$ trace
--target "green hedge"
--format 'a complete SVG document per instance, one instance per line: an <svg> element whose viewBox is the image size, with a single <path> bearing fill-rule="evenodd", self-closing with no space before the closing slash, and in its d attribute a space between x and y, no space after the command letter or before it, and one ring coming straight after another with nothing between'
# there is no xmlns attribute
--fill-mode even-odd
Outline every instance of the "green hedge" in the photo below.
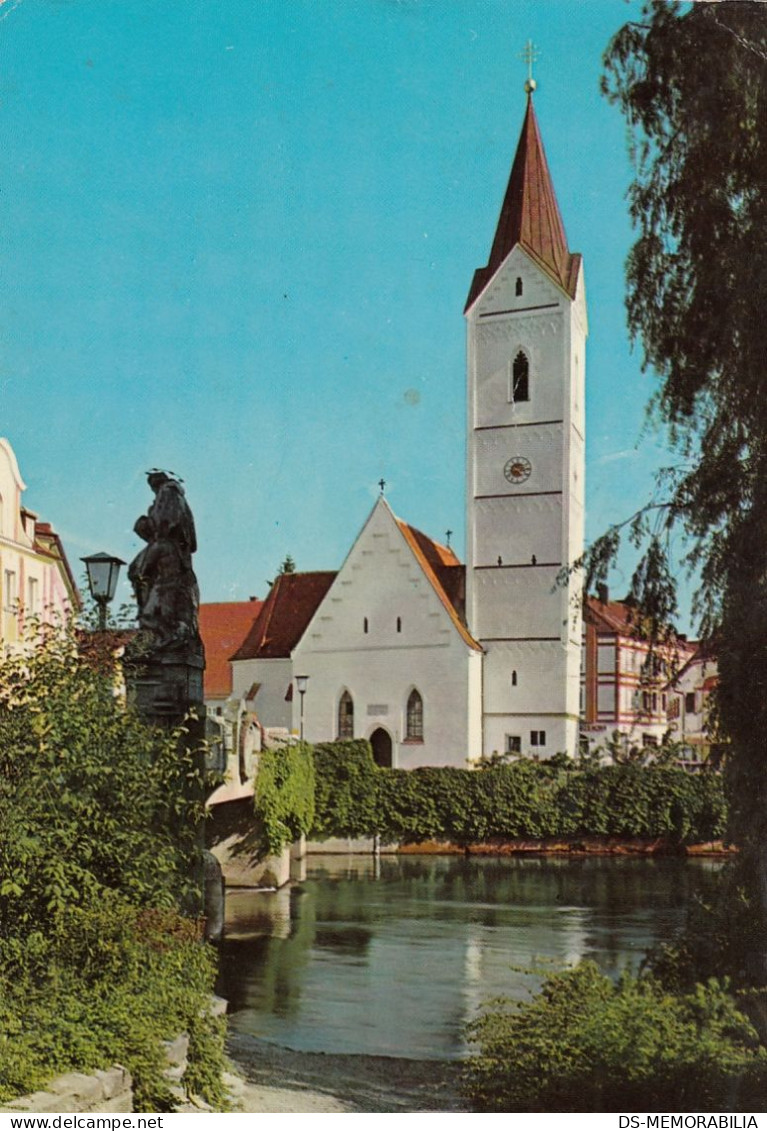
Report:
<svg viewBox="0 0 767 1131"><path fill-rule="evenodd" d="M255 787L255 814L262 854L274 854L309 831L314 822L315 804L315 770L310 747L303 743L298 743L265 750L260 754Z"/></svg>
<svg viewBox="0 0 767 1131"><path fill-rule="evenodd" d="M726 806L721 776L707 772L694 775L675 768L619 765L581 770L543 762L524 761L477 770L454 768L421 768L410 771L382 769L375 765L369 744L361 740L325 744L315 749L315 816L311 834L317 837L378 835L386 842L440 840L466 845L495 839L606 836L629 838L666 838L681 845L718 839L725 834Z"/></svg>

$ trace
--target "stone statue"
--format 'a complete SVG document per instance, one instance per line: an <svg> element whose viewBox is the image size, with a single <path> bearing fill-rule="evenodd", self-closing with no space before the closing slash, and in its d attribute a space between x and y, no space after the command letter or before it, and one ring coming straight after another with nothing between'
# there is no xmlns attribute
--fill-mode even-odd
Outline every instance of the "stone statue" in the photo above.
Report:
<svg viewBox="0 0 767 1131"><path fill-rule="evenodd" d="M194 519L180 482L163 471L153 470L147 473L148 484L156 495L147 513L137 520L133 530L148 544L130 564L128 574L137 600L139 627L151 633L155 650L189 649L195 650L200 647L198 621L199 593L197 581L192 566L192 555L197 549Z"/></svg>

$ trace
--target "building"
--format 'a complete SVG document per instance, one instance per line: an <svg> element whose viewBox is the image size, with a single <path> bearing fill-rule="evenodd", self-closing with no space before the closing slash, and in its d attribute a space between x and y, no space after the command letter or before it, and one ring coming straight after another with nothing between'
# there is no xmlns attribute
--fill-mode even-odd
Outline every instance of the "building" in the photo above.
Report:
<svg viewBox="0 0 767 1131"><path fill-rule="evenodd" d="M686 749L680 760L693 766L706 759L710 743L708 734L709 698L716 684L716 662L707 650L684 636L670 633L664 643L651 645L638 630L634 608L629 602L610 600L606 587L602 587L598 597L589 596L585 604L581 686L582 742L584 748L605 747L616 735L624 750L658 747L666 740L681 743Z"/></svg>
<svg viewBox="0 0 767 1131"><path fill-rule="evenodd" d="M339 571L280 575L232 660L234 698L251 706L266 727L283 727L314 741L348 737L368 737L380 764L409 768L421 765L461 765L498 750L546 758L562 750L574 755L578 745L581 626L579 581L566 570L583 549L585 345L587 326L582 257L569 251L529 90L526 112L487 264L474 273L466 305L468 422L466 503L468 560L464 567L452 551L395 516L384 497L378 499ZM306 676L303 693L297 693L296 676Z"/></svg>
<svg viewBox="0 0 767 1131"><path fill-rule="evenodd" d="M3 613L0 622L0 646L4 650L21 647L26 634L34 633L38 624L62 624L70 614L80 608L81 600L61 539L49 523L39 521L37 516L22 504L22 495L26 487L22 479L14 452L7 439L0 439L0 604Z"/></svg>
<svg viewBox="0 0 767 1131"><path fill-rule="evenodd" d="M573 754L578 744L581 630L579 577L571 573L563 584L559 575L583 553L586 305L581 256L570 254L529 93L525 119L487 266L475 272L466 307L468 354L467 622L483 650L482 751L506 750L547 757L561 750Z"/></svg>

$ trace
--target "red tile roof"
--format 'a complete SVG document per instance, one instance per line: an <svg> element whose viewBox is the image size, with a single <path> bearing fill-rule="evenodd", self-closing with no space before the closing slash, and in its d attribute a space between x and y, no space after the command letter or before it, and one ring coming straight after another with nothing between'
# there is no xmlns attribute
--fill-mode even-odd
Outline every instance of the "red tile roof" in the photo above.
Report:
<svg viewBox="0 0 767 1131"><path fill-rule="evenodd" d="M331 571L282 574L277 577L265 601L258 617L239 648L232 656L231 660L287 658L301 638L312 617L334 580L336 573Z"/></svg>
<svg viewBox="0 0 767 1131"><path fill-rule="evenodd" d="M37 552L53 561L61 566L66 584L73 604L76 609L82 608L82 598L60 537L50 523L35 521L34 528L34 547ZM33 512L27 511L26 513L34 516Z"/></svg>
<svg viewBox="0 0 767 1131"><path fill-rule="evenodd" d="M470 307L515 246L520 245L549 276L572 297L575 293L580 257L569 253L564 227L554 191L531 97L529 97L523 125L487 266L475 272L465 309Z"/></svg>
<svg viewBox="0 0 767 1131"><path fill-rule="evenodd" d="M202 603L199 609L199 626L205 649L206 665L204 680L204 698L227 698L232 692L232 678L229 658L242 642L262 609L264 602L258 599L245 602Z"/></svg>
<svg viewBox="0 0 767 1131"><path fill-rule="evenodd" d="M424 534L401 520L397 519L398 525L421 567L465 642L475 650L482 651L481 646L471 635L465 623L465 570L452 550L434 541Z"/></svg>

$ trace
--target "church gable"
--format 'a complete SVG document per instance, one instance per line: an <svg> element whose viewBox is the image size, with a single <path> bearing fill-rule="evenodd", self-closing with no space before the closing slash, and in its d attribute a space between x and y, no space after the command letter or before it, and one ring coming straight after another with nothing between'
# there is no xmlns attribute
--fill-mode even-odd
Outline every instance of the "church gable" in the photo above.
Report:
<svg viewBox="0 0 767 1131"><path fill-rule="evenodd" d="M471 313L481 318L501 313L507 314L534 309L559 307L568 297L552 279L547 271L537 263L533 256L517 244L493 276L489 278Z"/></svg>
<svg viewBox="0 0 767 1131"><path fill-rule="evenodd" d="M456 604L460 607L462 588L462 567L453 553L396 518L382 497L376 504L329 591L317 610L301 640L298 650L323 651L371 650L446 645L454 642L457 634L469 648L478 649L461 620Z"/></svg>

